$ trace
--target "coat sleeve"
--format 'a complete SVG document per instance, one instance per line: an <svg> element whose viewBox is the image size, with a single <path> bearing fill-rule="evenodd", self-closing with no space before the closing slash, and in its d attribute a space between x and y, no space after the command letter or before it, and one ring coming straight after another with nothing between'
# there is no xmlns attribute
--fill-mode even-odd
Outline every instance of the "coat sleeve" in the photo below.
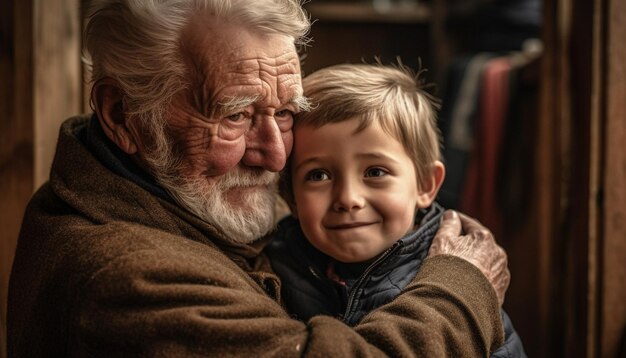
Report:
<svg viewBox="0 0 626 358"><path fill-rule="evenodd" d="M318 316L305 323L290 318L283 308L227 259L190 249L175 251L158 248L125 252L98 269L80 289L71 309L69 335L67 344L69 356L164 357L226 356L417 356L488 356L492 349L502 344L503 336L496 296L488 282L474 266L458 258L441 256L427 260L416 278L395 300L371 313L357 326L352 328L333 318Z"/></svg>

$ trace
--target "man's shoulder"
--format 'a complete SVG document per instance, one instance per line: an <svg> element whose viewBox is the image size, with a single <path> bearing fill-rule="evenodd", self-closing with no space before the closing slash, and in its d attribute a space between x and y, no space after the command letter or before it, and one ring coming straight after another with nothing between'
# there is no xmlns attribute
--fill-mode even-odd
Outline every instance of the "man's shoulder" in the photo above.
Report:
<svg viewBox="0 0 626 358"><path fill-rule="evenodd" d="M60 210L52 214L46 212L36 205L36 197L32 206L35 210L27 211L27 219L24 223L20 241L36 240L45 245L51 254L56 252L60 255L77 258L85 257L93 263L133 252L140 251L159 251L163 253L170 252L175 253L183 251L187 254L196 252L200 249L205 253L218 250L205 243L199 243L185 237L181 234L149 226L144 223L120 220L116 220L105 222L95 222L68 207L66 211ZM46 190L42 189L42 196Z"/></svg>
<svg viewBox="0 0 626 358"><path fill-rule="evenodd" d="M93 223L80 216L67 215L62 219L54 219L50 226L43 227L39 230L27 230L21 235L14 267L16 271L30 272L31 278L37 280L50 277L51 282L58 282L57 277L73 282L76 291L91 287L112 287L120 283L131 284L147 279L168 282L176 281L176 277L192 276L201 277L206 280L224 280L224 285L234 282L246 282L244 274L232 260L221 250L209 242L199 242L188 238L181 234L126 221L113 221L105 223ZM44 275L34 272L27 268L32 260L37 260L47 271Z"/></svg>

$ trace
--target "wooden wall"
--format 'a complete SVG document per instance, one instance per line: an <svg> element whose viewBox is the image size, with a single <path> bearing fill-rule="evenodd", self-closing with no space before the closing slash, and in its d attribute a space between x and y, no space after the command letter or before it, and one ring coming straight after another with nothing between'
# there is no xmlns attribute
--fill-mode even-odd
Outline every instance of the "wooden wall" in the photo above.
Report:
<svg viewBox="0 0 626 358"><path fill-rule="evenodd" d="M543 31L546 52L542 64L539 128L536 139L539 150L536 159L534 215L516 240L519 244L508 252L515 270L510 294L520 295L510 301L517 303L511 315L524 318L519 329L531 357L614 357L623 349L626 323L626 266L622 263L626 253L626 154L623 148L626 138L626 46L626 3L621 0L544 0L545 27ZM66 117L84 111L82 70L79 60L79 0L0 0L0 205L0 357L6 356L6 296L12 257L24 208L31 194L47 177L60 122ZM323 58L312 55L310 65Z"/></svg>
<svg viewBox="0 0 626 358"><path fill-rule="evenodd" d="M32 51L32 8L25 3L18 6L12 1L2 1L0 5L1 42L0 63L0 141L0 202L0 274L0 334L0 356L6 356L6 300L9 276L15 244L24 207L33 190L33 164L34 130L32 120L32 104L27 96L32 90Z"/></svg>
<svg viewBox="0 0 626 358"><path fill-rule="evenodd" d="M626 56L623 36L626 32L626 3L620 0L569 1L563 0L544 0L546 27L543 34L546 45L542 84L540 129L538 142L544 157L537 159L541 186L538 194L537 231L540 248L540 310L537 328L543 335L534 344L539 344L538 357L626 357L626 283L626 266L623 262L626 251L626 155L622 145L626 139L626 68L623 60Z"/></svg>
<svg viewBox="0 0 626 358"><path fill-rule="evenodd" d="M417 70L421 61L422 67L434 73L435 67L430 54L431 39L430 26L432 17L430 6L420 3L413 6L393 6L386 12L377 12L371 4L364 2L341 3L337 1L317 2L313 1L304 6L315 20L310 36L313 40L311 47L306 49L302 67L304 73L308 74L323 67L339 63L358 63L362 62L373 63L376 56L384 64L395 63L399 57L404 64Z"/></svg>
<svg viewBox="0 0 626 358"><path fill-rule="evenodd" d="M623 37L626 32L626 2L619 0L609 0L601 9L604 20L600 30L603 34L603 44L598 51L602 53L598 65L604 69L601 86L604 90L604 100L599 103L600 114L604 118L598 145L603 154L600 168L601 174L600 180L603 188L602 216L599 224L601 228L597 244L600 263L595 277L598 281L598 300L595 306L597 321L595 340L598 345L596 352L602 357L626 357L626 266L625 262L626 254L626 151L624 147L626 140L626 44Z"/></svg>
<svg viewBox="0 0 626 358"><path fill-rule="evenodd" d="M25 205L35 189L47 179L55 147L59 125L65 117L80 113L83 105L82 94L82 75L80 61L79 0L11 0L0 2L0 119L0 221L0 344L0 358L6 355L6 301L9 275L17 237Z"/></svg>

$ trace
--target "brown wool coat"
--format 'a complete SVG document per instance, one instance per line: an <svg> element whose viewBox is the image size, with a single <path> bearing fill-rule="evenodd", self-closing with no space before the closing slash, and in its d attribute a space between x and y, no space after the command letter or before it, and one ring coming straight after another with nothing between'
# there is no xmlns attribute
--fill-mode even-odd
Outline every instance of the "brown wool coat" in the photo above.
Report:
<svg viewBox="0 0 626 358"><path fill-rule="evenodd" d="M426 261L416 278L396 300L369 314L358 326L352 328L331 317L318 316L305 323L290 318L278 302L279 282L261 252L263 241L249 246L228 244L215 229L175 205L154 196L128 180L114 174L101 165L74 135L76 128L85 125L87 118L69 119L62 127L50 180L34 196L27 210L19 240L10 283L8 323L9 357L29 357L96 356L100 357L295 356L343 357L350 356L488 356L489 351L502 344L503 334L495 295L488 282L474 266L457 258L442 255Z"/></svg>

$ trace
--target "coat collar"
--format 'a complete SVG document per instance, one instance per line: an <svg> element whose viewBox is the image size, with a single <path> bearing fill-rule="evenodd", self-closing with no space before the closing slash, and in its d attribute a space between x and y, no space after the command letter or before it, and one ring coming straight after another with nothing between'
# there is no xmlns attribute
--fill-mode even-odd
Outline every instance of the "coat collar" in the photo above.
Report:
<svg viewBox="0 0 626 358"><path fill-rule="evenodd" d="M79 116L68 119L61 127L55 158L51 171L50 182L55 194L80 213L94 222L104 224L115 221L132 222L178 235L210 245L217 246L229 255L251 258L258 256L267 242L265 238L250 245L236 244L228 241L218 229L195 216L173 202L162 188L158 188L153 179L136 165L122 152L110 146L114 145L101 137L105 135L91 116Z"/></svg>

